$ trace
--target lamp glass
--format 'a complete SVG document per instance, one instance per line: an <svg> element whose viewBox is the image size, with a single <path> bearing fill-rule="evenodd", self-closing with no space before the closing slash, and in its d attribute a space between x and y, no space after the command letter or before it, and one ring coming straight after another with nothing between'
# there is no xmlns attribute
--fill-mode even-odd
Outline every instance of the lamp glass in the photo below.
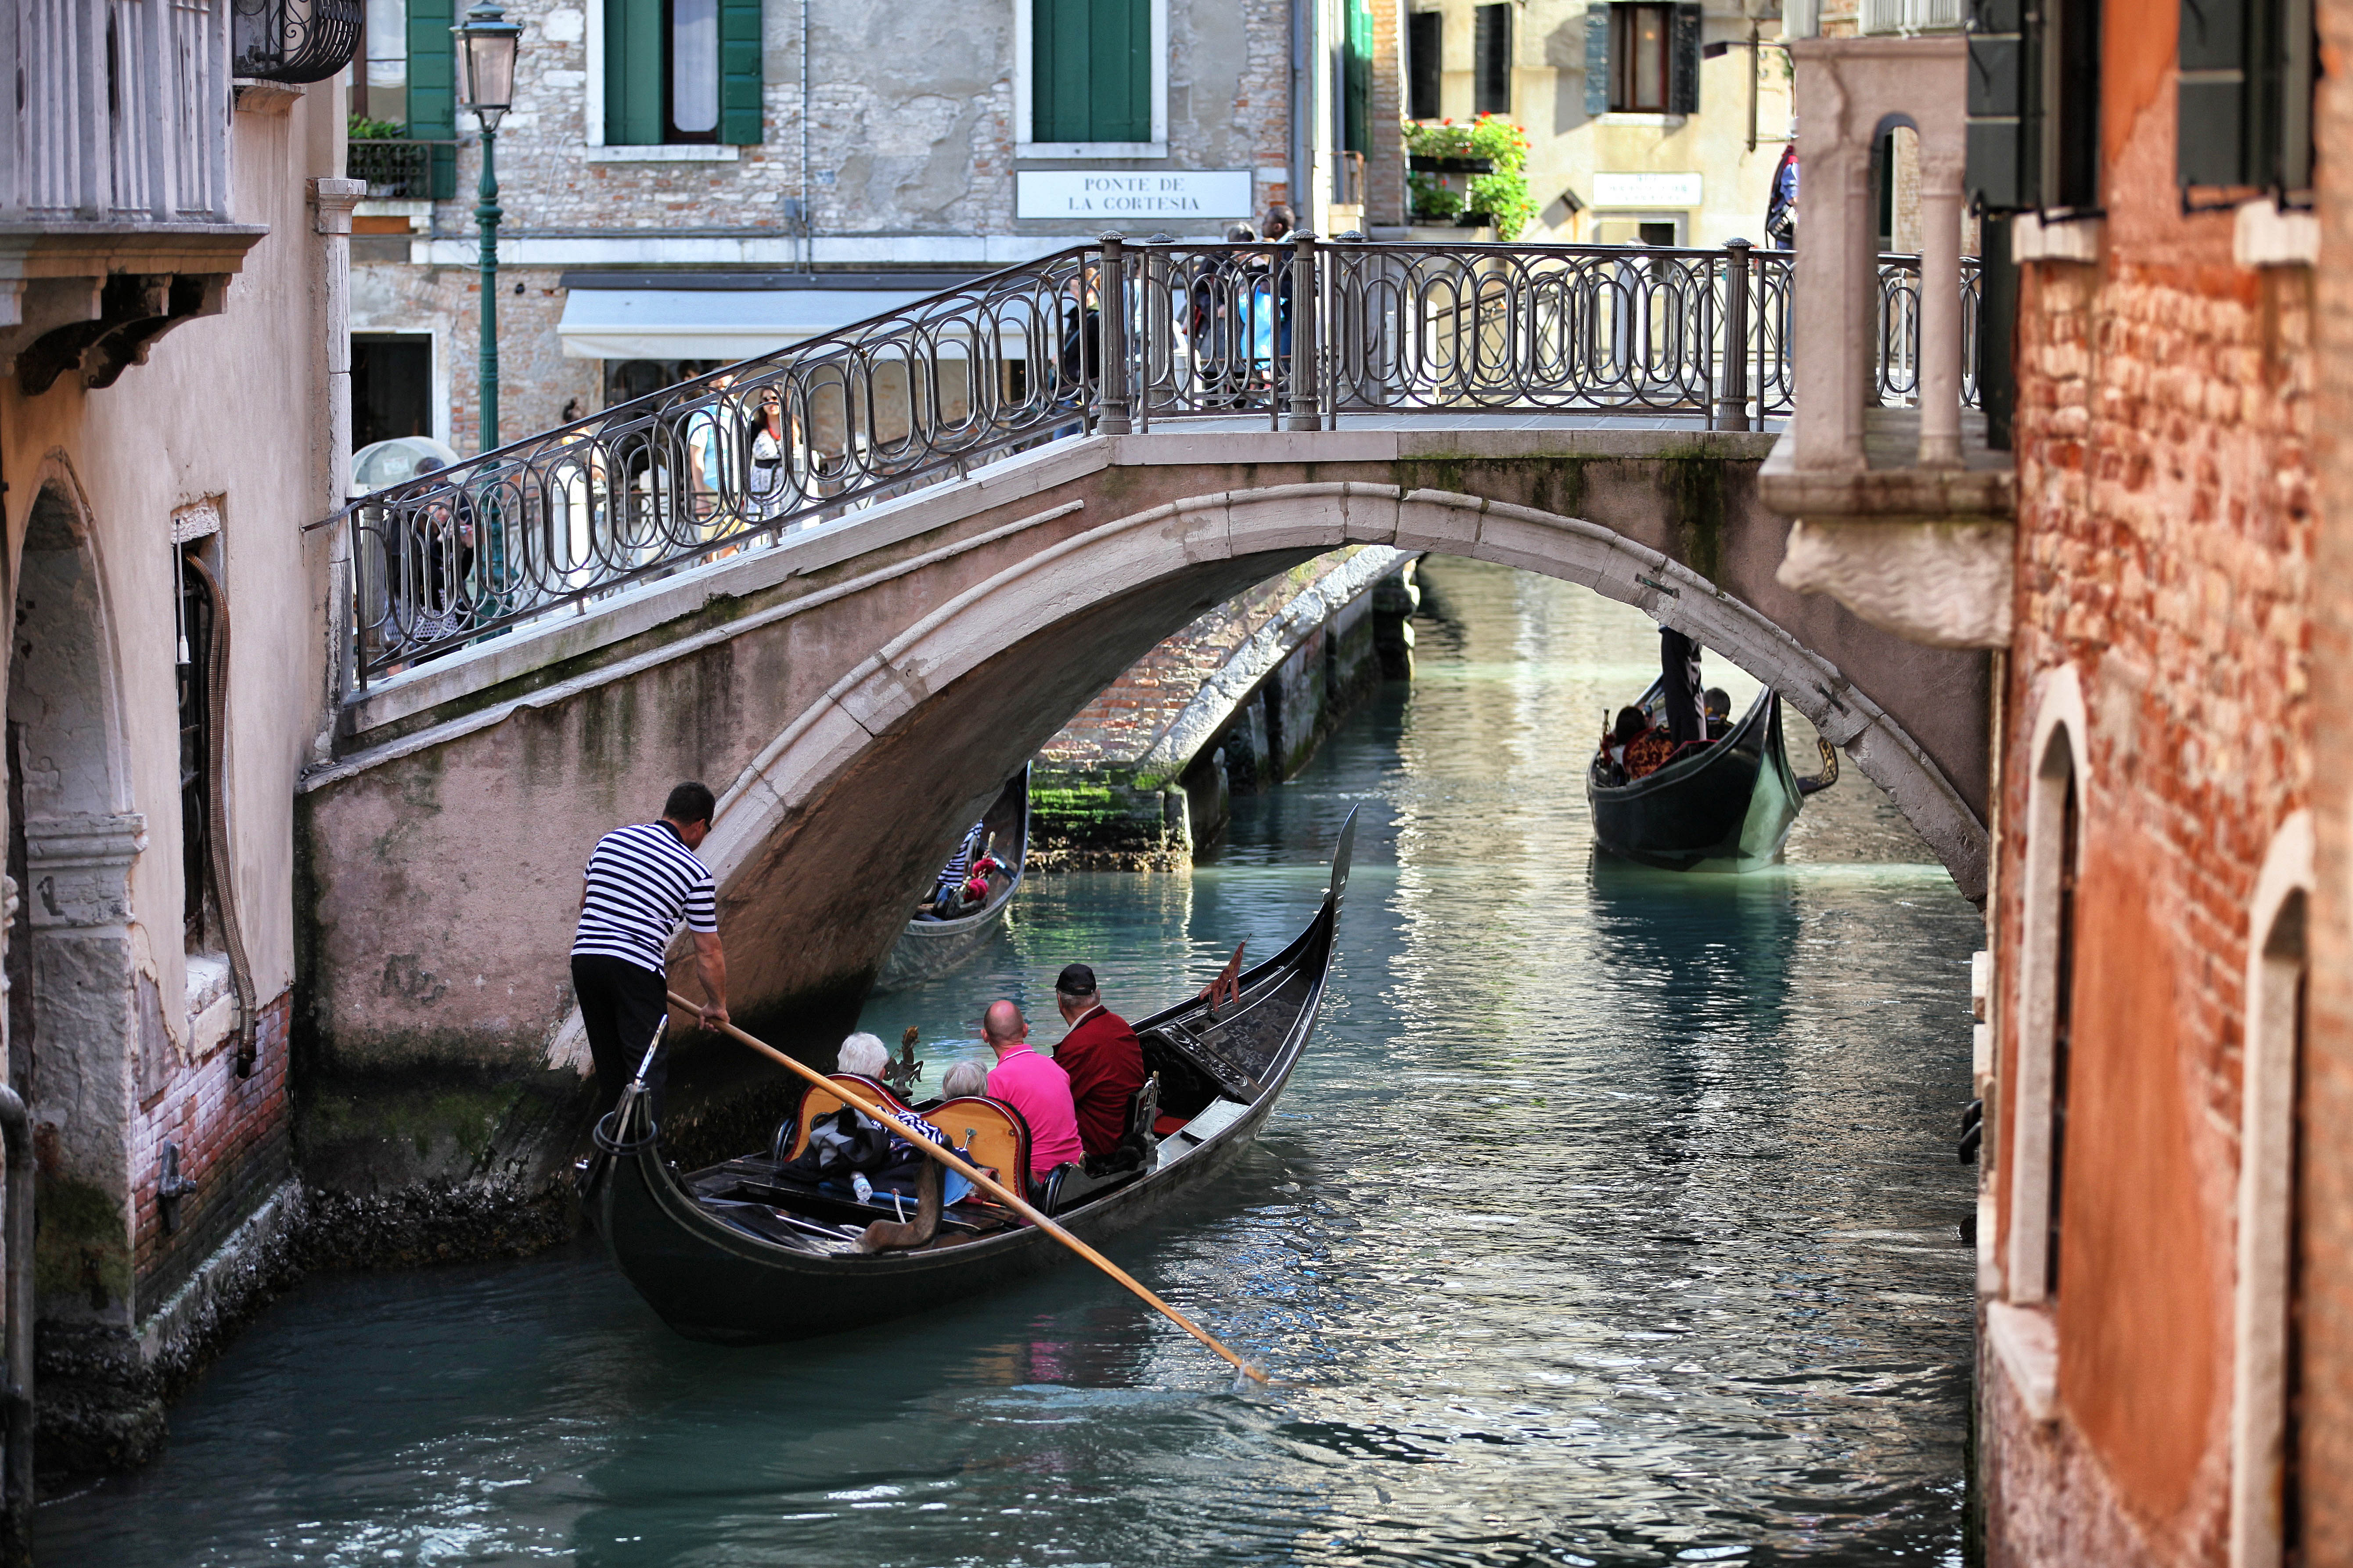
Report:
<svg viewBox="0 0 2353 1568"><path fill-rule="evenodd" d="M504 20L502 9L486 0L468 12L465 22L455 29L461 46L466 109L479 115L500 116L512 107L520 26Z"/></svg>

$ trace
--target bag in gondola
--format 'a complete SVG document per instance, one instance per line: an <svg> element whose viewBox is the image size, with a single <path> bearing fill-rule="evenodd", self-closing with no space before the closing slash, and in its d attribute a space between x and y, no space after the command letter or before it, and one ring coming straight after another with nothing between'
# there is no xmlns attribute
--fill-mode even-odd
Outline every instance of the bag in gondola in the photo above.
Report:
<svg viewBox="0 0 2353 1568"><path fill-rule="evenodd" d="M846 1107L811 1121L807 1144L801 1153L781 1167L780 1173L807 1180L846 1179L853 1173L878 1173L891 1160L892 1135L881 1126Z"/></svg>

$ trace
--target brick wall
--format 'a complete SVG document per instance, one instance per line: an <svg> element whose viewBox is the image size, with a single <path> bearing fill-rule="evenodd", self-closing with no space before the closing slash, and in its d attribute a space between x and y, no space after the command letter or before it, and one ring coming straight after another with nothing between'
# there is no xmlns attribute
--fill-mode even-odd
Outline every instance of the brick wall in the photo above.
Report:
<svg viewBox="0 0 2353 1568"><path fill-rule="evenodd" d="M2046 1427L2028 1421L2005 1385L1989 1399L1989 1560L1998 1563L2221 1563L2227 1529L2240 1064L2249 897L2273 834L2309 792L2308 609L2315 531L2313 302L2309 272L2234 266L2230 214L2184 216L2173 183L2172 10L2147 2L2110 8L2110 26L2147 45L2110 54L2104 102L2123 106L2105 131L2106 233L2101 263L2030 265L2021 289L2017 619L2007 694L1997 948L2004 1024L2001 1083L2016 1083L2023 844L2037 694L2063 665L2080 679L2088 733L2075 740L2089 766L2082 832L2059 1333L2059 1419ZM2006 1209L2011 1172L1999 1169L1995 1194Z"/></svg>
<svg viewBox="0 0 2353 1568"><path fill-rule="evenodd" d="M181 1067L159 1094L143 1106L134 1127L132 1157L137 1314L142 1318L163 1300L290 1174L287 1072L291 1003L290 990L261 1007L250 1075L238 1077L234 1035L194 1065ZM181 1176L197 1184L179 1204L176 1230L165 1232L157 1197L164 1144L177 1144Z"/></svg>
<svg viewBox="0 0 2353 1568"><path fill-rule="evenodd" d="M2314 335L2317 351L2313 443L2322 517L2313 560L2312 689L2326 699L2312 705L2312 794L2316 841L2315 897L2307 952L2311 976L2304 1089L2306 1128L2337 1130L2353 1126L2353 718L2342 698L2353 686L2353 180L2348 180L2347 152L2353 149L2353 92L2337 63L2353 58L2353 0L2323 0L2316 11L2326 68L2316 108L2322 259L2314 275ZM2353 1476L2353 1142L2341 1136L2307 1137L2305 1147L2303 1322L2306 1350L2301 1469L2307 1478ZM2307 1562L2353 1562L2353 1489L2336 1483L2306 1491Z"/></svg>

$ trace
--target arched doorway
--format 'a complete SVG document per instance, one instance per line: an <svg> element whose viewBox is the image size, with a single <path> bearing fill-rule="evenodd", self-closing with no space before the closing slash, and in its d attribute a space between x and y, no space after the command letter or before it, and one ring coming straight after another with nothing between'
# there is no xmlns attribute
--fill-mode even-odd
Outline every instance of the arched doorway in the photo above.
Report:
<svg viewBox="0 0 2353 1568"><path fill-rule="evenodd" d="M145 818L132 808L115 648L90 531L69 479L54 473L40 488L29 512L16 579L6 714L10 869L20 889L8 942L10 1079L32 1107L39 1157L37 1287L43 1321L127 1335L135 1313L131 1119L169 1048L153 973L142 977L132 911L130 868L145 843Z"/></svg>

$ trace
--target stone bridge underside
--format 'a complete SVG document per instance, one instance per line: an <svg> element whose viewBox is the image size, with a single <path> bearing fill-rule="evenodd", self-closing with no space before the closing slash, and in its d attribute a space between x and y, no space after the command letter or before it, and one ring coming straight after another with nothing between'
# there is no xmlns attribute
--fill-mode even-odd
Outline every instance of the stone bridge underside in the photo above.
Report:
<svg viewBox="0 0 2353 1568"><path fill-rule="evenodd" d="M610 826L650 816L671 783L700 776L722 795L710 840L737 1019L806 1049L839 1038L921 885L988 795L1110 679L1202 611L1297 562L1350 542L1464 555L1583 583L1684 630L1776 688L1894 797L1972 898L1983 890L1988 657L1910 645L1774 581L1788 525L1757 504L1755 478L1770 437L1698 431L1426 428L1301 434L1195 431L1070 440L640 590L585 615L497 638L378 688L350 709L338 758L304 779L303 1152L313 1180L351 1190L426 1179L543 1179L578 1131L580 1048L565 962L584 856ZM1560 714L1563 766L1580 765L1591 716Z"/></svg>

